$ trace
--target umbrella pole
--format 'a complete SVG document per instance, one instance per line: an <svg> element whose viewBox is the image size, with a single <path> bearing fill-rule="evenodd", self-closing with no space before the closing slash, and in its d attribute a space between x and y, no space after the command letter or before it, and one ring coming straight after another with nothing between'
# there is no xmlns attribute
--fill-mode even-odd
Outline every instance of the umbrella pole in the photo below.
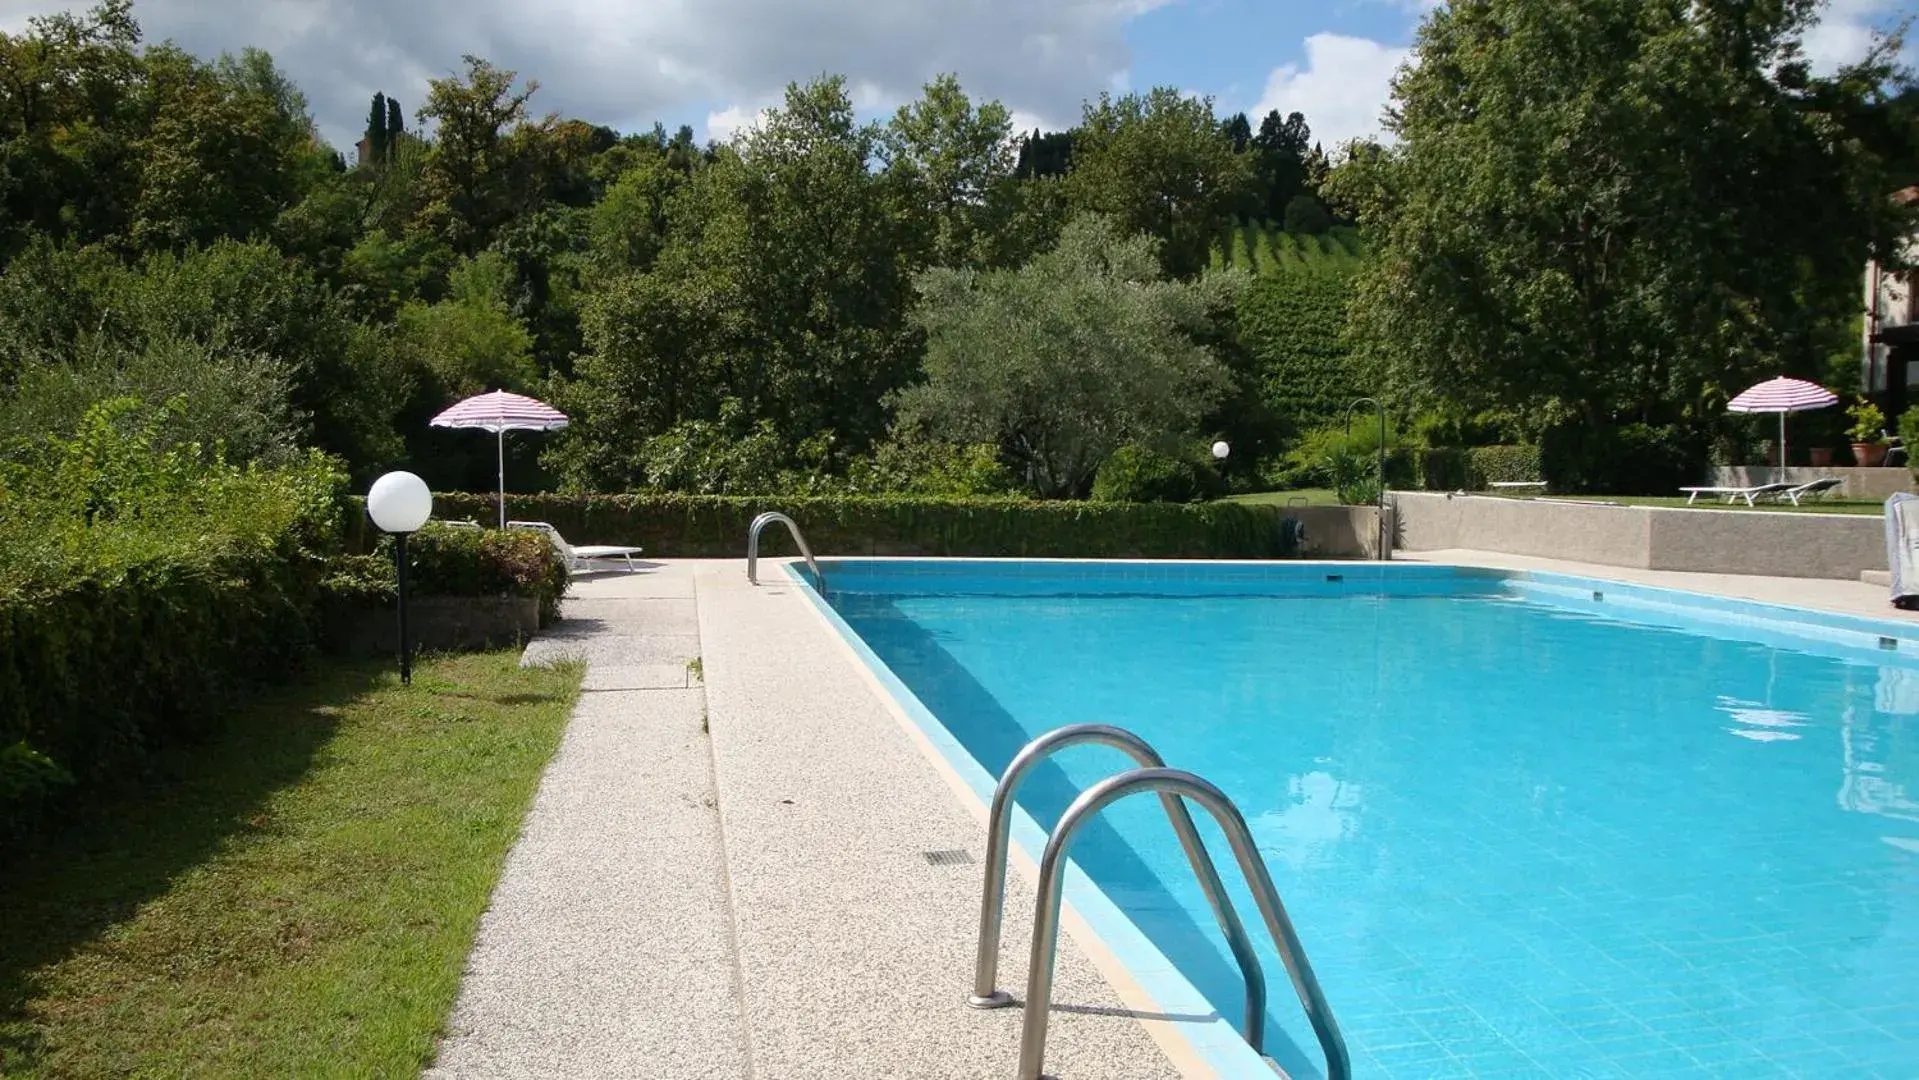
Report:
<svg viewBox="0 0 1919 1080"><path fill-rule="evenodd" d="M505 530L507 522L504 483L504 425L496 433L497 438L500 528Z"/></svg>
<svg viewBox="0 0 1919 1080"><path fill-rule="evenodd" d="M1786 420L1788 413L1782 410L1779 416L1779 442L1780 452L1779 461L1780 475L1776 479L1783 480L1789 460L1786 441Z"/></svg>

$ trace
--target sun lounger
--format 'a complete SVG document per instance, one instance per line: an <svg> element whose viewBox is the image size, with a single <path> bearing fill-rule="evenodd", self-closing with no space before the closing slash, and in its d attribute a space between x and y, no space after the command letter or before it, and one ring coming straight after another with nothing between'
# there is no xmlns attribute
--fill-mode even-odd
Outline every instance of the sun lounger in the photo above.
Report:
<svg viewBox="0 0 1919 1080"><path fill-rule="evenodd" d="M641 553L643 549L636 546L594 545L570 545L553 526L544 522L509 521L506 526L511 529L526 529L544 532L565 560L571 572L593 571L604 567L600 560L619 559L624 560L628 573L637 570L632 557Z"/></svg>
<svg viewBox="0 0 1919 1080"><path fill-rule="evenodd" d="M1836 477L1823 477L1811 482L1791 487L1777 494L1777 498L1789 501L1795 506L1799 506L1802 499L1818 497L1829 491L1842 485L1844 479Z"/></svg>
<svg viewBox="0 0 1919 1080"><path fill-rule="evenodd" d="M1694 505L1702 495L1710 497L1724 496L1726 503L1730 504L1742 498L1749 507L1754 505L1757 498L1779 495L1791 489L1794 485L1777 482L1745 487L1699 486L1681 487L1680 491L1689 494L1688 505Z"/></svg>

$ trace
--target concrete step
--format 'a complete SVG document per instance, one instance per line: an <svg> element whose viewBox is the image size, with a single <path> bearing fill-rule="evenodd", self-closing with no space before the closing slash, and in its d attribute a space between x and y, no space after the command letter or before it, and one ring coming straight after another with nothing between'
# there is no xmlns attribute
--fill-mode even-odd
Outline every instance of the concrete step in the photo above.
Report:
<svg viewBox="0 0 1919 1080"><path fill-rule="evenodd" d="M1882 587L1889 587L1891 583L1891 576L1890 571L1872 570L1863 570L1860 575L1860 580L1865 584Z"/></svg>

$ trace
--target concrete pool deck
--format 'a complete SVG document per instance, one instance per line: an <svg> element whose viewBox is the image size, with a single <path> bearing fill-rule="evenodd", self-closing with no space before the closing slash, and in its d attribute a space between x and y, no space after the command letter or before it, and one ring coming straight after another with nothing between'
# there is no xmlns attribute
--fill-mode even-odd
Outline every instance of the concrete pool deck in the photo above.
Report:
<svg viewBox="0 0 1919 1080"><path fill-rule="evenodd" d="M1017 1058L1020 1011L968 1009L982 865L983 807L967 805L919 747L852 655L775 565L762 568L767 587L747 586L740 560L686 560L576 581L563 624L528 648L527 661L582 655L588 664L583 694L483 919L449 1031L429 1076L755 1080L1012 1076ZM1148 1031L1169 1026L1130 1009L1069 935L1061 944L1046 1066L1063 1080L1139 1080L1210 1074L1177 1069ZM1000 985L1020 996L1031 917L1032 879L1017 861L1008 889ZM967 852L962 865L935 865L927 852Z"/></svg>
<svg viewBox="0 0 1919 1080"><path fill-rule="evenodd" d="M649 1080L1011 1076L1021 1027L1018 1009L978 1012L965 1007L976 925L984 808L933 752L779 566L762 567L763 587L747 586L740 560L679 560L576 581L564 622L527 648L526 663L577 655L588 662L582 695L484 917L431 1078L644 1077ZM1070 915L1061 948L1047 1066L1061 1080L1213 1076L1179 1034ZM1564 573L1904 621L1919 620L1888 605L1884 587L1832 580L1744 577L1631 569L1472 551L1430 551L1399 560ZM1000 986L1021 993L1033 893L1030 867L1017 857L1008 890ZM937 866L926 854L959 851L970 860Z"/></svg>

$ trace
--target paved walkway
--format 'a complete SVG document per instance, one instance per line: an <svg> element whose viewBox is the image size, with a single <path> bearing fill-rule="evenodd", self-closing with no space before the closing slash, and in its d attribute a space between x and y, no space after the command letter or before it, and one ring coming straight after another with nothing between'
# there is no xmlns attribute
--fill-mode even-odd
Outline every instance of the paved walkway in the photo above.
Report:
<svg viewBox="0 0 1919 1080"><path fill-rule="evenodd" d="M528 647L527 660L581 654L589 664L582 697L483 920L456 1010L431 1078L622 1078L626 1080L769 1080L1010 1077L1017 1057L1018 1011L967 1009L980 865L936 866L926 852L962 850L979 859L983 822L930 763L848 653L793 587L747 587L740 561L685 561L578 582L559 629ZM1047 1065L1062 1080L1151 1080L1182 1075L1070 939L1062 941ZM1009 890L1002 986L1023 987L1032 886L1017 866Z"/></svg>
<svg viewBox="0 0 1919 1080"><path fill-rule="evenodd" d="M1395 552L1395 561L1441 563L1505 569L1539 570L1704 593L1897 621L1919 622L1919 612L1904 611L1891 606L1888 586L1834 579L1794 578L1651 570L1463 549Z"/></svg>

